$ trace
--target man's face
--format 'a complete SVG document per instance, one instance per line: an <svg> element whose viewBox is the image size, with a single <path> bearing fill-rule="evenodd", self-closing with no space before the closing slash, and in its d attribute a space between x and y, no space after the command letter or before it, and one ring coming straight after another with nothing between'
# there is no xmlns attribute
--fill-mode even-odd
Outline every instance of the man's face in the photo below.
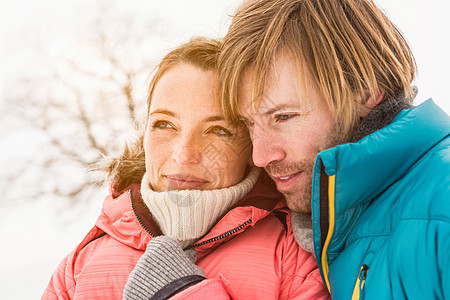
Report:
<svg viewBox="0 0 450 300"><path fill-rule="evenodd" d="M253 160L256 165L264 168L276 183L278 190L284 194L289 208L294 211L307 213L311 213L311 195L312 173L316 155L321 151L344 142L340 136L345 136L337 132L333 116L323 97L317 92L309 78L305 78L306 88L306 93L301 93L299 88L300 76L293 58L287 52L279 52L275 57L266 85L264 97L255 112L251 110L251 92L253 73L251 67L243 76L239 93L239 111L250 132L253 145Z"/></svg>

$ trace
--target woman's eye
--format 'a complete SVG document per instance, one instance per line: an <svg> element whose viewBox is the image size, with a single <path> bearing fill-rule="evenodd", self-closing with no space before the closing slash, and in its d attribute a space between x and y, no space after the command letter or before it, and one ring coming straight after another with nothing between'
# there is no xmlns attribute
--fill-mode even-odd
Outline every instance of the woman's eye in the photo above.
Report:
<svg viewBox="0 0 450 300"><path fill-rule="evenodd" d="M228 130L222 127L218 126L212 128L208 131L210 132L217 135L222 136L232 136L232 133Z"/></svg>
<svg viewBox="0 0 450 300"><path fill-rule="evenodd" d="M166 121L162 121L158 120L158 121L153 122L152 127L156 129L161 128L173 128L173 127L170 123Z"/></svg>

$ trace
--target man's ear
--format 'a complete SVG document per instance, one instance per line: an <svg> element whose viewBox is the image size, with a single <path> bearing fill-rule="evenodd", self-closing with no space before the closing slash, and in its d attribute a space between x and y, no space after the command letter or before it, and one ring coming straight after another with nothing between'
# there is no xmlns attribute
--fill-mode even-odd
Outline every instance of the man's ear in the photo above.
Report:
<svg viewBox="0 0 450 300"><path fill-rule="evenodd" d="M369 96L367 100L362 106L360 112L360 117L362 118L366 116L378 105L381 103L384 97L384 91L380 90L382 89L377 89L375 96L376 97L373 97Z"/></svg>

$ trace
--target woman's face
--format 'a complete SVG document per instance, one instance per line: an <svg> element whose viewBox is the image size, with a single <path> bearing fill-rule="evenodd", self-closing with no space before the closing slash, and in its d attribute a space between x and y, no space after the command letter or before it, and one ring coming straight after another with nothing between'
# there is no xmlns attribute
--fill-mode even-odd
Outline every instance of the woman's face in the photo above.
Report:
<svg viewBox="0 0 450 300"><path fill-rule="evenodd" d="M170 69L161 77L154 90L149 112L149 117L145 134L144 143L146 162L146 169L151 187L157 192L173 190L193 189L208 190L228 187L239 183L243 178L247 163L251 154L251 144L246 129L233 127L224 121L220 108L216 100L216 92L215 73L211 71L204 71L197 67L186 64L180 64Z"/></svg>

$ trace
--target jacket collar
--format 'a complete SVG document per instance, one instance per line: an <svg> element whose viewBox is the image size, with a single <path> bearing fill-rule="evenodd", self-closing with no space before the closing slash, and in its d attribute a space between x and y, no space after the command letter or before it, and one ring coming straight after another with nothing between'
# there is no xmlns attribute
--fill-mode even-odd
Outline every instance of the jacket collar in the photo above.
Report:
<svg viewBox="0 0 450 300"><path fill-rule="evenodd" d="M391 124L363 138L359 142L343 144L324 151L318 154L313 175L319 179L321 167L323 164L325 174L329 176L336 175L336 214L345 212L353 207L370 200L404 175L414 163L422 157L427 151L450 133L450 119L431 99L415 108L400 112ZM314 182L315 186L319 182Z"/></svg>
<svg viewBox="0 0 450 300"><path fill-rule="evenodd" d="M110 195L105 199L101 215L96 222L96 226L115 239L131 247L142 250L145 250L147 242L154 236L161 235L161 231L151 215L141 196L139 184L133 184L120 191L115 189L113 185L110 186ZM254 224L266 216L275 209L284 209L286 206L282 194L277 191L275 183L269 177L266 172L262 171L258 180L251 192L241 200L222 218L200 242L225 233L245 223L249 226L254 226ZM204 247L211 247L217 243L209 243ZM225 238L217 242L223 242ZM250 222L246 223L250 218Z"/></svg>

